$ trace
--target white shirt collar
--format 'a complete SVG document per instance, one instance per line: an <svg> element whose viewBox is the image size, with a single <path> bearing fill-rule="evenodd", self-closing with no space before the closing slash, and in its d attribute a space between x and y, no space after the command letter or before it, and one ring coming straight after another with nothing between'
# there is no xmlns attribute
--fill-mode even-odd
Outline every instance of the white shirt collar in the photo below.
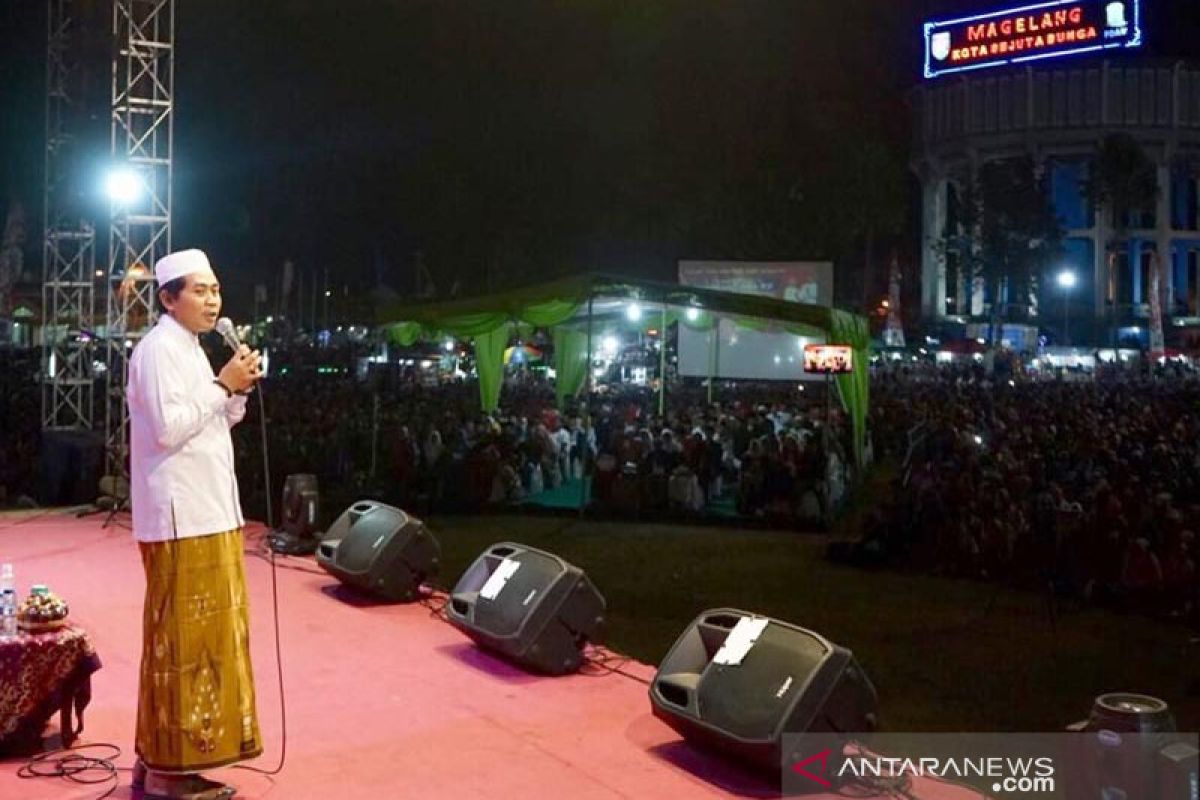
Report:
<svg viewBox="0 0 1200 800"><path fill-rule="evenodd" d="M164 313L160 315L158 324L163 325L166 331L181 342L186 341L193 344L199 344L199 337L180 323L169 313Z"/></svg>

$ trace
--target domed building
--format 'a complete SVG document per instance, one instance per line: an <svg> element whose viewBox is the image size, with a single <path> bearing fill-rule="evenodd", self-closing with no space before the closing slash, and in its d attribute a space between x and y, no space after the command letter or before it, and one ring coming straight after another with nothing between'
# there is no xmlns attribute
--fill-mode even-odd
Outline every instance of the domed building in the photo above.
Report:
<svg viewBox="0 0 1200 800"><path fill-rule="evenodd" d="M1057 2L929 23L925 27L925 82L913 92L915 123L912 167L921 182L922 210L921 308L926 323L966 323L967 335L981 335L994 302L1023 306L1029 326L1006 326L1004 338L1017 349L1028 349L1039 330L1062 342L1068 329L1076 344L1147 343L1152 265L1155 254L1162 254L1162 315L1168 341L1183 343L1191 330L1200 337L1200 62L1149 58L1141 54L1142 32L1138 2L1088 0L1079 2ZM999 299L939 242L963 218L963 193L981 164L1020 156L1030 157L1047 182L1053 208L1064 230L1062 262L1047 266L1028 298L1009 297L1003 288ZM1152 207L1119 209L1092 203L1085 188L1101 143L1112 134L1128 134L1152 164L1158 196Z"/></svg>

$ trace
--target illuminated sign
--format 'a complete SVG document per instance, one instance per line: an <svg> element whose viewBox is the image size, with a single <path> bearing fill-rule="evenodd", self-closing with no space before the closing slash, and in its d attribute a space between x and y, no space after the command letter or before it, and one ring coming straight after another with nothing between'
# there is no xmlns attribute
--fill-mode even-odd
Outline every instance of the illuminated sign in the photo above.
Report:
<svg viewBox="0 0 1200 800"><path fill-rule="evenodd" d="M951 73L1113 48L1137 47L1143 42L1140 21L1140 0L1055 0L984 14L943 21L929 22L924 25L925 50L924 75L929 78Z"/></svg>

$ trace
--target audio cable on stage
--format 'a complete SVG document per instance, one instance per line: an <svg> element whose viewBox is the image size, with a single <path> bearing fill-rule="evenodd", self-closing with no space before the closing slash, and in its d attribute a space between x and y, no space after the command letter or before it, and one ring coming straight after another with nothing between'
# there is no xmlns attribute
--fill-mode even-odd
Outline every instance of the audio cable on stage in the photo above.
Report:
<svg viewBox="0 0 1200 800"><path fill-rule="evenodd" d="M280 633L278 587L275 551L268 547L270 552L272 600L274 625L274 640L276 656L278 685L280 700L281 732L281 751L278 766L269 770L246 765L234 765L234 769L241 769L265 775L275 775L282 771L286 761L287 749L287 723L286 704L282 666L282 653ZM266 413L263 388L261 381L257 387L262 457L266 505L267 529L273 529L273 514Z"/></svg>
<svg viewBox="0 0 1200 800"><path fill-rule="evenodd" d="M122 753L118 746L107 743L93 743L64 748L35 755L19 768L17 777L23 779L59 777L80 784L92 785L111 781L112 785L95 800L103 800L108 797L119 787L119 771L127 771L131 769L117 767L115 763ZM92 755L84 753L95 748L106 748L110 751Z"/></svg>
<svg viewBox="0 0 1200 800"><path fill-rule="evenodd" d="M648 686L652 682L621 669L626 663L632 660L629 656L624 655L597 644L591 644L584 655L584 665L593 667L595 671L580 673L592 677L602 677L613 674L620 675Z"/></svg>

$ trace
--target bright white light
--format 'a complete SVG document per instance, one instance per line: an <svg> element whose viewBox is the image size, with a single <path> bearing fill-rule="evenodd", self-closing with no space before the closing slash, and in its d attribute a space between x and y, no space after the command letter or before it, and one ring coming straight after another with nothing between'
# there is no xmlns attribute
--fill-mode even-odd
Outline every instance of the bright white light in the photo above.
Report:
<svg viewBox="0 0 1200 800"><path fill-rule="evenodd" d="M1077 282L1077 278L1076 273L1070 270L1061 270L1058 274L1056 279L1059 286L1064 289L1070 289L1076 286Z"/></svg>
<svg viewBox="0 0 1200 800"><path fill-rule="evenodd" d="M432 365L432 361L428 360L422 360L420 363L421 368L428 369Z"/></svg>
<svg viewBox="0 0 1200 800"><path fill-rule="evenodd" d="M979 435L974 435L973 438L974 442L978 445L982 445L983 441L982 437Z"/></svg>
<svg viewBox="0 0 1200 800"><path fill-rule="evenodd" d="M626 317L632 322L636 322L640 320L642 316L642 310L639 304L635 303L631 303L626 309Z"/></svg>
<svg viewBox="0 0 1200 800"><path fill-rule="evenodd" d="M618 349L618 341L616 337L609 334L602 339L602 350L611 355L615 355Z"/></svg>
<svg viewBox="0 0 1200 800"><path fill-rule="evenodd" d="M447 339L443 345L443 349L447 352L453 352L455 346L453 340Z"/></svg>
<svg viewBox="0 0 1200 800"><path fill-rule="evenodd" d="M324 295L326 297L330 297L331 295L331 290L326 289Z"/></svg>
<svg viewBox="0 0 1200 800"><path fill-rule="evenodd" d="M986 344L986 339L985 339L981 337L977 337L975 341L979 344Z"/></svg>
<svg viewBox="0 0 1200 800"><path fill-rule="evenodd" d="M781 363L781 358L777 353L773 358L775 364L777 365Z"/></svg>
<svg viewBox="0 0 1200 800"><path fill-rule="evenodd" d="M700 317L700 310L696 308L690 307L686 310L685 315L687 320L693 322L697 321Z"/></svg>
<svg viewBox="0 0 1200 800"><path fill-rule="evenodd" d="M268 323L272 323L273 321L273 316L267 316L266 318L266 322Z"/></svg>
<svg viewBox="0 0 1200 800"><path fill-rule="evenodd" d="M131 168L125 167L114 169L109 172L105 179L105 192L109 199L114 203L125 205L134 203L140 199L145 190L145 185L141 177Z"/></svg>
<svg viewBox="0 0 1200 800"><path fill-rule="evenodd" d="M104 271L102 270L96 270L95 272L95 276L98 277L103 277L104 275Z"/></svg>

